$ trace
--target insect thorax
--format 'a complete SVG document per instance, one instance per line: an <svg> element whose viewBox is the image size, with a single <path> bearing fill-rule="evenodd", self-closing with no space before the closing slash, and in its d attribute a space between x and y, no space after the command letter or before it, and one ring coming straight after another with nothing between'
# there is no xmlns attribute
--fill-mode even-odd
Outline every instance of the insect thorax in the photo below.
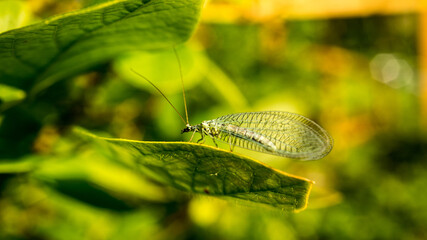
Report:
<svg viewBox="0 0 427 240"><path fill-rule="evenodd" d="M213 137L217 137L220 133L220 128L219 124L211 120L207 121L204 121L200 124L195 126L199 126L200 130L201 130L210 135Z"/></svg>

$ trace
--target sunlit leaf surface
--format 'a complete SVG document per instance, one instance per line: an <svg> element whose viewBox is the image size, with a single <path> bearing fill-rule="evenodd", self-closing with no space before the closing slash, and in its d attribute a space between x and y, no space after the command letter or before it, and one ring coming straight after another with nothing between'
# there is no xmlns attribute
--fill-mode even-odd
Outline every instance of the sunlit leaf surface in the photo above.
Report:
<svg viewBox="0 0 427 240"><path fill-rule="evenodd" d="M313 182L309 180L287 174L271 168L255 160L223 150L192 143L170 142L148 142L103 138L96 138L113 145L118 157L122 152L130 155L131 164L143 174L149 176L162 183L184 191L216 196L235 198L255 203L263 204L286 210L303 210L307 204L307 199Z"/></svg>
<svg viewBox="0 0 427 240"><path fill-rule="evenodd" d="M283 210L299 211L304 209L307 205L307 201L312 185L312 181L299 177L290 175L271 168L255 160L226 151L192 143L170 142L147 142L97 137L83 133L78 131L83 138L73 144L69 150L61 153L60 162L50 156L42 157L32 157L13 162L9 161L0 163L0 173L30 173L38 179L51 184L59 191L76 198L98 206L122 209L126 204L118 201L113 197L109 196L107 192L115 192L157 202L165 200L165 194L159 187L145 181L140 177L151 179L161 184L186 192L202 194L207 196L224 197L229 200L243 204L271 206ZM110 206L104 206L106 197L113 199ZM123 168L113 163L125 164L129 168ZM102 195L104 200L98 201L96 195ZM88 194L82 194L83 188Z"/></svg>
<svg viewBox="0 0 427 240"><path fill-rule="evenodd" d="M155 0L138 1L134 0L121 0L117 1L111 1L85 9L50 18L40 23L23 28L6 32L0 35L0 78L2 82L12 86L28 90L32 88L34 92L38 92L55 82L62 79L82 72L107 61L127 51L165 48L169 48L188 39L197 23L202 1L198 0L183 1Z"/></svg>
<svg viewBox="0 0 427 240"><path fill-rule="evenodd" d="M23 100L26 96L25 92L19 89L2 84L0 84L0 111L1 111L14 104L18 102Z"/></svg>

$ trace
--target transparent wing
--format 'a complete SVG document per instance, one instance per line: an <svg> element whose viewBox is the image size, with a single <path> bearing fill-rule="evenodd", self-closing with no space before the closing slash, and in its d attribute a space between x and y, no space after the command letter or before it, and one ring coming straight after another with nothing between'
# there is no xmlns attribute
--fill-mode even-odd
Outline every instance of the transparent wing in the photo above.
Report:
<svg viewBox="0 0 427 240"><path fill-rule="evenodd" d="M333 146L333 139L324 129L310 119L294 113L275 111L267 112L257 112L241 113L226 115L210 121L215 123L220 131L220 134L216 137L220 140L230 144L230 145L237 146L256 151L287 157L305 160L312 160L319 159L327 155L331 150ZM271 148L273 143L276 148Z"/></svg>

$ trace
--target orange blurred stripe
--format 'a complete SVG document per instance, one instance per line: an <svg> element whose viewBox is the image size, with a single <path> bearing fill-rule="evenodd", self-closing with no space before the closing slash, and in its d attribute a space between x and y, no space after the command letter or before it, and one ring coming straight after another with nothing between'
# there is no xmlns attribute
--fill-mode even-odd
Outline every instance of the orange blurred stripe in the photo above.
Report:
<svg viewBox="0 0 427 240"><path fill-rule="evenodd" d="M270 0L254 1L236 3L232 1L221 1L221 3L212 2L207 5L202 15L203 22L227 23L244 22L261 22L279 17L286 19L301 19L326 18L364 16L376 14L400 14L405 13L420 12L422 8L425 4L421 1L417 0L351 0L342 1L344 0L286 0Z"/></svg>
<svg viewBox="0 0 427 240"><path fill-rule="evenodd" d="M419 46L419 62L420 70L419 68L420 74L420 89L421 123L423 129L427 129L427 10L424 10L419 17L419 28L418 32L419 40L418 42Z"/></svg>

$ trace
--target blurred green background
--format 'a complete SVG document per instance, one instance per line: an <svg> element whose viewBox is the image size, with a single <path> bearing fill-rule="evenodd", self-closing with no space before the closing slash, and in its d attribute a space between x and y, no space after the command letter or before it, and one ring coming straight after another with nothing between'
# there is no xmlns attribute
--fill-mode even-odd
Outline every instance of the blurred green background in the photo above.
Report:
<svg viewBox="0 0 427 240"><path fill-rule="evenodd" d="M190 122L194 124L235 112L278 110L295 112L313 119L329 131L335 141L334 150L321 161L300 162L238 149L238 153L253 157L275 168L315 181L307 209L299 213L288 213L250 206L246 207L213 198L184 194L141 178L115 162L101 161L95 164L74 162L61 168L61 162L49 169L51 174L87 177L90 181L67 183L61 188L54 188L21 174L0 174L0 239L427 239L427 233L427 164L427 141L421 112L424 108L420 66L420 13L415 12L375 15L366 1L354 15L342 16L329 12L326 4L322 17L307 14L302 17L285 19L279 8L263 15L256 9L258 1L211 1L203 10L201 22L191 40L177 48L182 64ZM16 139L9 140L20 146L19 151L1 152L4 159L35 158L66 149L71 143L61 140L62 130L71 125L81 126L99 135L146 141L186 141L191 136L179 134L184 125L179 117L157 91L129 70L134 69L154 82L183 114L184 110L178 64L171 48L162 51L125 53L122 57L91 72L56 84L42 94L37 108L19 112L19 120L27 127L15 133ZM103 1L56 1L42 0L14 1L0 1L0 31L21 27L53 15L66 12ZM307 10L311 9L310 1L306 1ZM275 6L279 1L266 1ZM348 5L342 4L343 13Z"/></svg>

